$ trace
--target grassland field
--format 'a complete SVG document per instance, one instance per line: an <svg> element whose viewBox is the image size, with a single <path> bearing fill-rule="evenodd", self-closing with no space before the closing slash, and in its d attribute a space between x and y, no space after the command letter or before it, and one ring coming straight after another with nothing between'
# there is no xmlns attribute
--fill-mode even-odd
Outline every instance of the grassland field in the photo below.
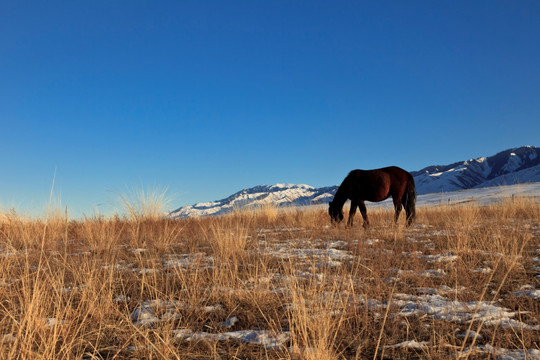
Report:
<svg viewBox="0 0 540 360"><path fill-rule="evenodd" d="M235 212L224 216L174 220L140 212L132 216L92 217L74 221L62 210L37 220L6 213L0 224L0 359L449 359L536 359L540 358L540 202L525 196L483 206L473 204L418 207L416 222L410 227L393 223L393 211L383 208L369 209L371 228L353 227L331 226L325 208L278 209L271 207Z"/></svg>

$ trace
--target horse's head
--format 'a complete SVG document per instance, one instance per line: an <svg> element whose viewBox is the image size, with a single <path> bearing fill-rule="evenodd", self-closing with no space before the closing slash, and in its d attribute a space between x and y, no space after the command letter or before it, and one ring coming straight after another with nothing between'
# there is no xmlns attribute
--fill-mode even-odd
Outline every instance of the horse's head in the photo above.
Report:
<svg viewBox="0 0 540 360"><path fill-rule="evenodd" d="M343 219L344 217L342 209L331 201L329 204L329 213L331 220L332 223L337 222L335 223L340 223Z"/></svg>

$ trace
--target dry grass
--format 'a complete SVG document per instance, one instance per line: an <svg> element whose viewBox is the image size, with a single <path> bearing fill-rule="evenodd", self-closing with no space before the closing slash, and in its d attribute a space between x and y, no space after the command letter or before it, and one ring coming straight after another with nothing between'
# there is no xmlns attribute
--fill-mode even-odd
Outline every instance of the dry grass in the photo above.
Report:
<svg viewBox="0 0 540 360"><path fill-rule="evenodd" d="M59 211L42 219L23 219L13 214L5 214L0 224L0 359L115 359L136 358L159 359L322 359L415 358L438 359L451 357L476 358L494 357L494 349L539 350L540 301L517 292L539 288L540 204L524 197L491 206L446 206L418 209L418 219L411 228L393 224L393 212L370 208L371 229L331 227L325 209L258 209L220 217L180 220L162 219L159 199L142 194L134 202L126 200L126 218L98 216L77 221L68 219L67 212ZM485 316L480 302L507 309L513 322L504 323ZM257 343L254 337L233 338L242 329L268 335L268 343ZM422 302L448 302L448 313L429 312ZM467 303L466 318L452 317L452 308ZM416 348L398 346L407 341L424 344ZM480 335L461 337L468 330Z"/></svg>

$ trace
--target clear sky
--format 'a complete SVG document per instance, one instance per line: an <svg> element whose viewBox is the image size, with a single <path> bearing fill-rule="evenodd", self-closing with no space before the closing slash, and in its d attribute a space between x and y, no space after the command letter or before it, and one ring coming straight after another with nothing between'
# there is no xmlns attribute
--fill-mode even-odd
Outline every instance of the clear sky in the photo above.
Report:
<svg viewBox="0 0 540 360"><path fill-rule="evenodd" d="M221 199L241 189L261 184L296 183L323 186L339 184L350 169L397 165L410 170L477 157L524 145L540 146L540 1L206 1L82 1L25 1L7 0L0 4L0 206L33 213L44 209L52 185L73 216L110 211L120 192L141 187L169 187L170 209L197 202Z"/></svg>

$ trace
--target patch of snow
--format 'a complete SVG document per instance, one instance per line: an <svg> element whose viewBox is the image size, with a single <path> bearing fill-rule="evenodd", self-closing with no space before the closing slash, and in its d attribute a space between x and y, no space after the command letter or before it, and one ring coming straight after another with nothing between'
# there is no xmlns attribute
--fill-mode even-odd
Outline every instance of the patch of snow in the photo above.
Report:
<svg viewBox="0 0 540 360"><path fill-rule="evenodd" d="M523 296L530 297L534 299L540 300L540 290L536 289L538 290L522 290L512 293L515 295L519 296Z"/></svg>
<svg viewBox="0 0 540 360"><path fill-rule="evenodd" d="M490 268L477 268L473 270L473 272L478 273L487 274L492 272L493 270Z"/></svg>
<svg viewBox="0 0 540 360"><path fill-rule="evenodd" d="M62 288L60 290L61 293L66 294L68 293L80 291L86 287L84 285L80 285L78 286L72 287L70 286Z"/></svg>
<svg viewBox="0 0 540 360"><path fill-rule="evenodd" d="M417 196L417 207L428 206L453 205L472 202L481 205L487 205L497 203L505 199L509 199L514 195L518 196L521 195L540 197L540 183L530 183L528 184L523 184L503 186L498 186L481 188L443 193L437 193L421 195ZM372 206L394 207L391 200L385 200L384 202L378 203L373 203Z"/></svg>
<svg viewBox="0 0 540 360"><path fill-rule="evenodd" d="M118 263L120 264L109 265L105 265L101 267L104 269L112 269L118 271L133 271L134 269L132 264L128 264Z"/></svg>
<svg viewBox="0 0 540 360"><path fill-rule="evenodd" d="M442 269L438 269L434 270L433 269L429 270L425 270L420 273L420 276L424 277L429 278L443 277L446 276L446 272Z"/></svg>
<svg viewBox="0 0 540 360"><path fill-rule="evenodd" d="M132 270L135 271L142 275L143 274L149 274L158 273L160 272L159 269L153 268L146 268L138 269L136 268Z"/></svg>
<svg viewBox="0 0 540 360"><path fill-rule="evenodd" d="M378 239L368 239L363 242L367 245L373 245L380 242L380 240Z"/></svg>
<svg viewBox="0 0 540 360"><path fill-rule="evenodd" d="M342 265L344 261L352 260L354 257L349 251L337 249L334 247L340 247L345 245L345 242L341 241L328 243L326 248L322 249L314 248L290 248L290 244L278 244L272 249L264 249L267 254L280 259L287 259L294 258L305 261L310 261L314 259L318 261L316 264L317 267L338 267Z"/></svg>
<svg viewBox="0 0 540 360"><path fill-rule="evenodd" d="M55 318L45 318L44 320L43 318L44 324L47 327L53 327L57 325L63 325L68 323L68 321L64 320L59 320Z"/></svg>
<svg viewBox="0 0 540 360"><path fill-rule="evenodd" d="M464 286L460 286L456 288L453 288L446 285L442 285L439 291L439 293L444 294L454 294L458 292L460 292L461 293L466 291L466 289Z"/></svg>
<svg viewBox="0 0 540 360"><path fill-rule="evenodd" d="M505 327L529 330L540 330L540 325L529 325L516 320L512 319L516 314L508 309L498 306L491 302L484 301L472 302L462 302L455 300L450 300L440 295L422 295L418 296L403 294L396 294L392 303L400 307L400 315L405 316L416 316L429 315L438 320L443 320L464 323L474 320L483 321L487 325L499 325Z"/></svg>
<svg viewBox="0 0 540 360"><path fill-rule="evenodd" d="M450 262L454 261L458 259L458 257L459 256L448 253L444 254L428 255L423 255L417 256L420 258L428 261L429 262Z"/></svg>
<svg viewBox="0 0 540 360"><path fill-rule="evenodd" d="M468 330L455 335L457 336L455 337L462 339L481 339L483 338L480 334L475 331L471 330Z"/></svg>
<svg viewBox="0 0 540 360"><path fill-rule="evenodd" d="M115 297L113 301L116 302L126 302L130 300L130 297L128 296L123 295L119 295Z"/></svg>
<svg viewBox="0 0 540 360"><path fill-rule="evenodd" d="M208 313L210 312L214 312L219 311L223 309L223 306L220 304L216 304L218 305L209 305L202 307L202 309L203 311Z"/></svg>
<svg viewBox="0 0 540 360"><path fill-rule="evenodd" d="M186 341L208 341L212 342L236 340L245 343L259 345L267 349L275 350L284 348L290 337L290 332L280 332L278 333L266 330L243 330L220 333L197 332L193 332L189 329L178 329L172 331L176 339Z"/></svg>
<svg viewBox="0 0 540 360"><path fill-rule="evenodd" d="M140 325L150 327L159 322L164 321L169 321L179 319L179 314L176 313L177 309L186 309L195 310L195 308L179 301L171 300L161 300L146 300L142 302L140 306L136 307L132 312L130 316L134 325ZM211 306L206 306L202 308L203 311L208 312L214 312L222 309L222 305L215 305ZM159 312L161 315L157 315Z"/></svg>
<svg viewBox="0 0 540 360"><path fill-rule="evenodd" d="M512 349L496 348L488 344L485 345L475 346L471 348L467 348L465 352L460 354L462 356L469 354L469 353L474 354L479 352L488 354L495 356L496 359L505 360L536 360L540 359L540 350L536 349Z"/></svg>
<svg viewBox="0 0 540 360"><path fill-rule="evenodd" d="M156 323L160 321L160 319L154 315L154 311L148 306L141 306L133 310L131 314L131 318L134 325L141 325L150 327Z"/></svg>
<svg viewBox="0 0 540 360"><path fill-rule="evenodd" d="M148 251L148 249L144 248L136 248L131 250L134 254L138 255L142 255L144 253Z"/></svg>
<svg viewBox="0 0 540 360"><path fill-rule="evenodd" d="M406 341L398 344L385 346L385 348L400 348L417 349L422 350L427 348L429 344L430 343L426 341L418 342L414 340L409 340L411 341Z"/></svg>
<svg viewBox="0 0 540 360"><path fill-rule="evenodd" d="M206 268L210 268L213 266L215 259L213 256L207 256L203 253L196 253L192 254L168 254L164 255L164 268L172 269L175 268L191 268L195 266L199 267L202 265L206 265Z"/></svg>
<svg viewBox="0 0 540 360"><path fill-rule="evenodd" d="M230 328L234 326L238 323L239 319L235 316L232 317L227 319L222 325L223 328Z"/></svg>

